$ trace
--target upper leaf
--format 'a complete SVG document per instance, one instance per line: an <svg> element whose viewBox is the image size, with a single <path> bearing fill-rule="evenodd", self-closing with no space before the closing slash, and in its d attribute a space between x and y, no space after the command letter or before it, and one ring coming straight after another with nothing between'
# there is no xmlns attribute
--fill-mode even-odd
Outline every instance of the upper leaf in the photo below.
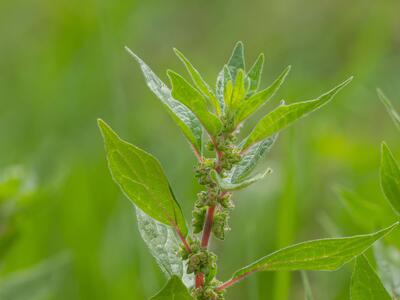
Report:
<svg viewBox="0 0 400 300"><path fill-rule="evenodd" d="M264 62L264 55L265 54L261 53L254 64L251 68L246 76L249 80L250 81L248 90L246 96L248 97L255 93L257 90L259 86L261 78Z"/></svg>
<svg viewBox="0 0 400 300"><path fill-rule="evenodd" d="M394 210L400 215L400 170L399 166L392 153L386 144L382 142L381 167L380 172L381 184L384 194L391 204Z"/></svg>
<svg viewBox="0 0 400 300"><path fill-rule="evenodd" d="M291 66L288 66L282 73L270 86L263 90L253 95L248 99L242 103L242 105L238 111L237 115L235 117L235 123L238 124L247 118L255 112L273 96L278 90L285 80L289 72L290 72Z"/></svg>
<svg viewBox="0 0 400 300"><path fill-rule="evenodd" d="M178 255L180 247L180 243L171 227L165 225L158 222L150 217L137 207L136 208L136 212L138 227L142 238L147 245L151 253L156 260L159 266L168 278L175 275L182 279L186 286L190 286L193 281L193 277L186 274L186 265Z"/></svg>
<svg viewBox="0 0 400 300"><path fill-rule="evenodd" d="M174 72L169 70L168 73L172 86L172 93L173 97L182 103L186 106L195 114L209 134L213 136L217 135L221 128L221 123L217 116L208 110L207 104L203 96L192 86L182 77L178 74Z"/></svg>
<svg viewBox="0 0 400 300"><path fill-rule="evenodd" d="M233 87L231 96L227 99L225 99L225 104L229 112L230 111L236 111L236 110L241 104L244 99L245 95L245 77L244 70L240 68L237 72L237 75Z"/></svg>
<svg viewBox="0 0 400 300"><path fill-rule="evenodd" d="M351 300L391 300L392 298L388 293L382 283L378 276L373 269L364 255L359 255L356 260L352 277L351 284L350 296Z"/></svg>
<svg viewBox="0 0 400 300"><path fill-rule="evenodd" d="M262 118L247 138L244 145L243 149L246 149L253 144L258 142L288 126L296 120L319 108L330 101L338 92L352 80L352 77L351 77L333 89L314 100L294 103L289 105L283 104Z"/></svg>
<svg viewBox="0 0 400 300"><path fill-rule="evenodd" d="M346 263L366 250L376 241L388 234L388 233L400 223L397 222L389 227L375 233L350 237L325 239L309 241L284 248L262 258L248 266L238 271L234 274L233 278L240 278L257 271L285 271L308 270L323 270L330 271L338 269Z"/></svg>
<svg viewBox="0 0 400 300"><path fill-rule="evenodd" d="M236 79L237 71L240 69L245 70L244 48L244 44L240 41L236 43L236 44L227 65L231 75L231 77L234 81Z"/></svg>
<svg viewBox="0 0 400 300"><path fill-rule="evenodd" d="M378 95L381 100L385 106L396 127L400 130L400 116L393 106L391 102L386 96L379 88L378 91Z"/></svg>
<svg viewBox="0 0 400 300"><path fill-rule="evenodd" d="M188 108L172 97L170 90L146 64L134 53L129 48L125 48L129 53L139 64L145 78L147 84L150 89L161 101L174 121L181 129L185 136L197 152L201 154L202 144L202 128L200 122L192 112Z"/></svg>
<svg viewBox="0 0 400 300"><path fill-rule="evenodd" d="M98 124L104 140L108 163L114 181L118 184L129 200L151 217L162 223L179 229L185 237L187 234L187 227L180 207L173 194L166 177L158 160L150 154L135 146L123 140L102 120L98 120Z"/></svg>
<svg viewBox="0 0 400 300"><path fill-rule="evenodd" d="M278 136L278 133L272 136L251 146L242 156L241 161L235 165L232 171L229 176L231 183L237 183L245 178L253 171L256 166L258 162L264 155L266 153L271 149L275 142Z"/></svg>
<svg viewBox="0 0 400 300"><path fill-rule="evenodd" d="M218 101L216 97L209 86L208 85L204 80L198 71L194 67L190 62L179 50L175 49L174 48L175 53L184 64L197 88L199 89L204 96L208 99L210 103L214 108L217 113L217 115L220 115L221 111L221 109Z"/></svg>
<svg viewBox="0 0 400 300"><path fill-rule="evenodd" d="M176 276L172 276L165 287L158 293L154 296L149 299L152 300L194 300L189 293L189 292L185 286L180 279Z"/></svg>
<svg viewBox="0 0 400 300"><path fill-rule="evenodd" d="M222 178L220 176L215 170L212 170L211 174L211 178L212 178L214 182L216 182L221 189L227 191L239 190L245 188L250 185L262 179L267 175L273 172L269 169L263 173L255 175L255 176L250 178L246 180L244 180L238 183L233 183Z"/></svg>

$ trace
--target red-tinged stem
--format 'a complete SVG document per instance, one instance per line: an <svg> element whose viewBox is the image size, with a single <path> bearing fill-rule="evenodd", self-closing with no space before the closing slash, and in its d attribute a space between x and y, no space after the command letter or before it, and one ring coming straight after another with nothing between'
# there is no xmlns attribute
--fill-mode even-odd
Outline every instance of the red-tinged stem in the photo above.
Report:
<svg viewBox="0 0 400 300"><path fill-rule="evenodd" d="M186 250L190 253L192 252L191 248L186 239L182 233L179 228L175 227L177 228L175 228L177 233L183 244Z"/></svg>
<svg viewBox="0 0 400 300"><path fill-rule="evenodd" d="M208 208L206 221L204 226L202 240L201 245L203 248L207 248L208 246L209 241L211 233L213 222L215 210L215 206L212 206Z"/></svg>
<svg viewBox="0 0 400 300"><path fill-rule="evenodd" d="M195 287L197 288L201 288L199 287L203 286L204 282L204 274L202 273L198 273L196 274L195 283Z"/></svg>
<svg viewBox="0 0 400 300"><path fill-rule="evenodd" d="M222 291L228 288L233 285L242 280L253 273L257 271L258 270L255 270L251 271L242 275L231 279L222 284L215 289L218 292Z"/></svg>
<svg viewBox="0 0 400 300"><path fill-rule="evenodd" d="M200 153L197 149L197 148L192 145L192 148L195 155L198 161L201 162L203 161L203 158Z"/></svg>

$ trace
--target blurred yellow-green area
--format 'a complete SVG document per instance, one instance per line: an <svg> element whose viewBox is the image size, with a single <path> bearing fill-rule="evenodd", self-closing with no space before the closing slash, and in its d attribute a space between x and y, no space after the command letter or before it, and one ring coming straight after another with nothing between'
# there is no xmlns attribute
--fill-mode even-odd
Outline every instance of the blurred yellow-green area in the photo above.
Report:
<svg viewBox="0 0 400 300"><path fill-rule="evenodd" d="M0 282L12 274L30 269L60 255L69 257L67 267L61 268L62 278L52 293L45 292L36 299L98 300L107 299L146 299L155 294L167 281L138 234L133 207L113 182L107 168L101 137L96 125L96 118L101 117L117 130L123 138L154 154L160 160L188 220L199 187L193 175L195 159L185 139L156 98L148 89L138 66L124 49L125 44L144 59L163 80L167 81L166 70L170 68L186 76L186 72L172 51L173 46L180 49L199 69L212 86L220 69L227 60L236 41L243 40L248 67L252 64L260 51L267 56L261 87L267 87L288 64L292 65L292 71L279 93L244 129L244 134L264 114L284 99L288 102L315 98L352 75L356 78L330 104L281 133L273 151L264 159L264 165L274 168L274 175L234 196L236 207L230 222L232 228L224 242L212 240L212 248L219 256L219 279L226 280L237 269L268 253L287 245L308 239L366 233L388 226L393 220L389 216L386 223L365 222L363 227L351 217L336 190L344 188L356 192L360 197L386 206L379 184L380 142L385 140L400 158L399 134L376 95L376 88L380 87L400 110L400 1L338 0L202 1L68 0L2 0L0 8L0 171L16 167L24 170L24 186L17 193L24 203L13 241L0 261ZM233 287L227 294L227 299L303 299L303 287L299 273L259 273ZM316 299L348 299L351 264L336 272L309 272L311 284Z"/></svg>

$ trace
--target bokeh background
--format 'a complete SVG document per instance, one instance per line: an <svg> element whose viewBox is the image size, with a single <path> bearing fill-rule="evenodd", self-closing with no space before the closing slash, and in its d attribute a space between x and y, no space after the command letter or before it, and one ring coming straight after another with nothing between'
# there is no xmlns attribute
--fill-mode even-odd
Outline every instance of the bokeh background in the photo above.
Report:
<svg viewBox="0 0 400 300"><path fill-rule="evenodd" d="M351 218L337 193L343 187L356 192L360 198L384 203L378 177L380 141L385 140L400 157L399 134L377 97L376 88L381 87L400 109L400 4L399 0L336 0L203 1L67 0L2 0L0 8L0 170L8 170L12 166L24 174L22 197L27 203L17 221L18 234L0 262L0 282L18 271L27 272L42 262L60 255L69 256L67 267L61 268L62 278L52 293L44 293L42 299L146 299L164 285L165 279L138 234L133 207L112 181L107 168L101 138L96 125L96 118L102 117L126 139L152 153L160 159L188 219L199 186L191 174L195 159L184 138L156 98L148 89L137 64L123 49L126 44L147 62L160 77L167 81L165 70L170 68L186 75L185 70L171 50L176 46L197 66L209 83L214 83L219 70L227 60L236 41L243 40L249 67L261 51L267 57L261 86L266 87L287 65L292 64L292 71L280 92L248 126L285 98L288 102L314 98L353 74L356 78L329 105L282 133L276 145L264 162L275 170L271 177L236 195L236 207L231 220L232 229L225 242L212 241L212 247L219 255L219 279L228 279L234 270L280 247L307 239L363 233L391 224L390 217L385 223L362 226ZM304 299L299 273L259 273L235 286L228 294L228 299ZM347 299L351 267L332 273L309 273L316 299Z"/></svg>

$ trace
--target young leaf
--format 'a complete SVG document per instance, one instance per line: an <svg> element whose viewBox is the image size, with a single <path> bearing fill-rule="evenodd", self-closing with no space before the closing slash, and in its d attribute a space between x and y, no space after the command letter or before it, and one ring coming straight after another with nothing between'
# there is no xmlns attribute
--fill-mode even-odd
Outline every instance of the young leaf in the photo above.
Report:
<svg viewBox="0 0 400 300"><path fill-rule="evenodd" d="M173 227L181 232L185 237L187 234L187 227L180 207L173 194L166 177L158 160L150 154L135 146L123 140L103 121L99 119L98 124L103 136L109 168L113 178L130 201L151 217L162 223Z"/></svg>
<svg viewBox="0 0 400 300"><path fill-rule="evenodd" d="M192 79L196 86L201 92L209 101L216 111L217 115L220 115L221 111L221 109L218 101L216 97L209 86L208 85L204 80L200 74L194 67L186 57L178 50L174 48L174 50L176 54L183 63L184 64Z"/></svg>
<svg viewBox="0 0 400 300"><path fill-rule="evenodd" d="M211 176L213 180L217 183L222 190L228 191L239 190L244 188L264 178L267 174L271 174L273 170L269 169L262 174L258 174L246 180L244 180L238 183L232 183L220 177L218 173L214 170L211 172Z"/></svg>
<svg viewBox="0 0 400 300"><path fill-rule="evenodd" d="M380 99L385 106L396 127L400 130L400 116L393 106L391 102L386 96L379 88L377 91Z"/></svg>
<svg viewBox="0 0 400 300"><path fill-rule="evenodd" d="M314 299L311 287L309 281L308 276L306 271L301 271L301 275L304 289L304 299L307 300L312 300Z"/></svg>
<svg viewBox="0 0 400 300"><path fill-rule="evenodd" d="M274 82L270 86L263 90L251 96L250 98L243 102L235 118L236 125L240 123L247 118L256 111L272 97L273 97L285 80L289 72L290 72L291 66L288 66Z"/></svg>
<svg viewBox="0 0 400 300"><path fill-rule="evenodd" d="M278 133L272 136L251 146L247 151L242 157L242 159L239 163L235 165L229 177L231 183L237 183L241 181L249 175L253 171L256 166L258 162L264 155L266 153L271 149L275 142L278 136Z"/></svg>
<svg viewBox="0 0 400 300"><path fill-rule="evenodd" d="M244 145L243 149L246 149L250 146L272 135L273 134L278 132L298 119L319 108L330 101L338 92L352 80L352 77L351 77L333 89L316 99L287 105L285 104L280 106L265 116L256 126L247 138Z"/></svg>
<svg viewBox="0 0 400 300"><path fill-rule="evenodd" d="M221 123L217 116L210 112L209 112L206 101L201 94L182 77L178 74L174 72L169 70L168 73L169 78L172 85L172 93L173 97L182 103L186 106L195 114L209 134L213 136L217 135L221 127Z"/></svg>
<svg viewBox="0 0 400 300"><path fill-rule="evenodd" d="M226 99L230 101L225 102L226 107L231 111L235 111L240 105L245 95L245 81L244 75L245 77L244 71L240 68L237 72L237 74L233 88L231 97L228 99Z"/></svg>
<svg viewBox="0 0 400 300"><path fill-rule="evenodd" d="M189 293L189 292L185 286L182 282L177 276L172 276L169 280L167 284L158 294L149 299L152 300L194 300Z"/></svg>
<svg viewBox="0 0 400 300"><path fill-rule="evenodd" d="M177 238L174 231L170 227L160 223L150 217L136 206L136 212L138 227L142 238L147 245L151 253L156 260L159 266L164 273L169 278L175 275L182 279L186 286L190 286L193 281L193 276L186 275L186 265L178 255L178 252L180 248L180 242Z"/></svg>
<svg viewBox="0 0 400 300"><path fill-rule="evenodd" d="M386 144L387 143L382 143L381 166L380 172L381 184L384 194L391 204L394 210L400 215L400 170L399 166L392 153Z"/></svg>
<svg viewBox="0 0 400 300"><path fill-rule="evenodd" d="M234 81L236 79L237 71L240 69L245 70L245 69L244 48L243 43L240 41L236 43L236 44L227 65L231 75L231 77Z"/></svg>
<svg viewBox="0 0 400 300"><path fill-rule="evenodd" d="M262 52L258 57L256 61L246 76L250 81L249 89L248 89L246 97L250 97L252 95L256 92L259 86L262 73L262 71L264 63L264 55Z"/></svg>
<svg viewBox="0 0 400 300"><path fill-rule="evenodd" d="M216 96L218 100L219 104L221 108L221 112L224 112L225 105L224 98L225 87L228 81L232 81L229 70L226 64L223 68L219 73L217 78L216 87Z"/></svg>
<svg viewBox="0 0 400 300"><path fill-rule="evenodd" d="M391 300L392 298L388 293L375 272L364 255L361 255L356 258L351 283L350 296L351 300Z"/></svg>
<svg viewBox="0 0 400 300"><path fill-rule="evenodd" d="M389 227L375 233L342 238L334 238L309 241L294 245L284 248L262 258L248 266L237 271L233 276L231 281L236 282L255 272L262 271L286 271L309 270L333 271L339 268L369 248L373 243L386 235L392 230L400 224L397 222Z"/></svg>
<svg viewBox="0 0 400 300"><path fill-rule="evenodd" d="M197 153L201 153L202 147L202 128L200 122L192 112L188 108L172 97L170 90L140 58L128 48L126 48L128 52L139 64L147 84L150 89L161 101L174 121L181 129L183 133Z"/></svg>

